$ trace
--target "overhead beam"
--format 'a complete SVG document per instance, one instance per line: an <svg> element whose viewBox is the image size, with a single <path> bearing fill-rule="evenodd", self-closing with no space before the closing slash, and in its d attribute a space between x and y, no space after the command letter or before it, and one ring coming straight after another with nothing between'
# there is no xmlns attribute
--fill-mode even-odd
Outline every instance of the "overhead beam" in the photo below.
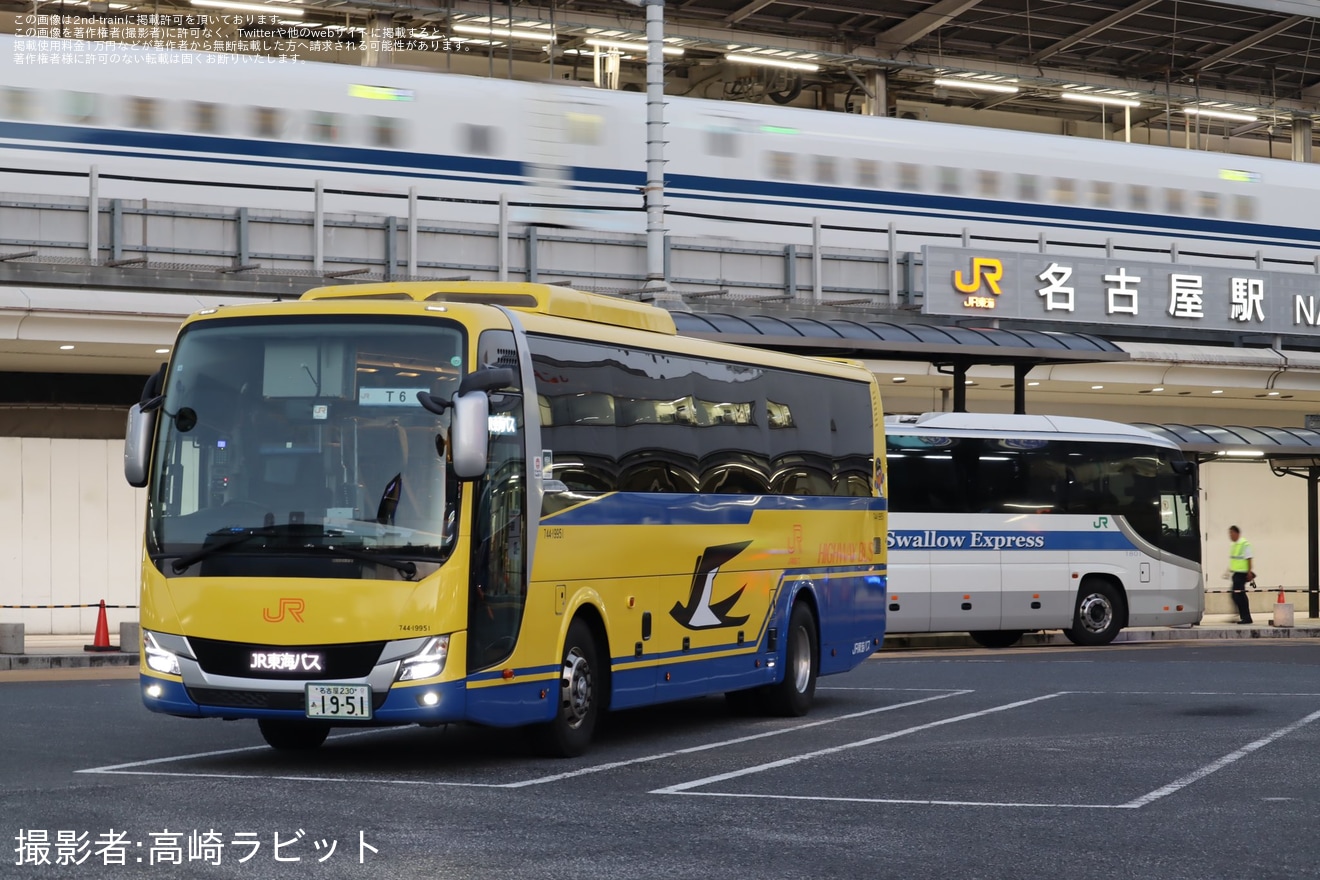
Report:
<svg viewBox="0 0 1320 880"><path fill-rule="evenodd" d="M1161 0L1139 0L1125 8L1117 11L1101 20L1086 27L1070 36L1056 42L1035 53L1028 58L1028 63L1037 64L1043 60L1061 52L1161 2Z"/></svg>
<svg viewBox="0 0 1320 880"><path fill-rule="evenodd" d="M1229 46L1185 68L1186 72L1193 73L1202 71L1226 59L1290 29L1307 20L1307 16L1296 15L1283 20L1268 28Z"/></svg>
<svg viewBox="0 0 1320 880"><path fill-rule="evenodd" d="M939 2L881 33L876 36L875 43L880 48L892 50L901 49L922 38L981 2L981 0L939 0Z"/></svg>
<svg viewBox="0 0 1320 880"><path fill-rule="evenodd" d="M725 17L724 21L729 24L735 24L769 6L773 4L777 0L752 0Z"/></svg>

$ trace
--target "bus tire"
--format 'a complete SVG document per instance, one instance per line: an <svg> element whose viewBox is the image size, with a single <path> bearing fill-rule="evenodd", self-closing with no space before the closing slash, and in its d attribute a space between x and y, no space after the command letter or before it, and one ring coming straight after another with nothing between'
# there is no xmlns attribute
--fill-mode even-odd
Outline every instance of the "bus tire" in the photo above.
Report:
<svg viewBox="0 0 1320 880"><path fill-rule="evenodd" d="M539 754L554 757L576 757L584 753L590 744L599 715L602 695L597 689L600 683L598 662L595 642L590 627L579 617L570 625L563 649L556 713L553 720L535 730L534 745Z"/></svg>
<svg viewBox="0 0 1320 880"><path fill-rule="evenodd" d="M783 681L769 687L765 695L765 706L770 714L788 717L800 717L808 712L813 701L819 667L818 636L815 616L806 602L796 602L791 612L787 630Z"/></svg>
<svg viewBox="0 0 1320 880"><path fill-rule="evenodd" d="M329 724L306 721L295 721L280 719L259 719L258 724L261 733L267 744L272 748L283 751L308 751L318 749L327 738L330 728Z"/></svg>
<svg viewBox="0 0 1320 880"><path fill-rule="evenodd" d="M1113 584L1102 578L1087 576L1082 579L1076 602L1073 627L1064 630L1065 637L1078 646L1099 646L1111 643L1125 624L1126 614L1125 607L1121 593Z"/></svg>
<svg viewBox="0 0 1320 880"><path fill-rule="evenodd" d="M973 631L969 633L970 637L979 645L986 648L997 649L1007 648L1016 644L1022 637L1024 631L1016 630L1002 630L998 631Z"/></svg>

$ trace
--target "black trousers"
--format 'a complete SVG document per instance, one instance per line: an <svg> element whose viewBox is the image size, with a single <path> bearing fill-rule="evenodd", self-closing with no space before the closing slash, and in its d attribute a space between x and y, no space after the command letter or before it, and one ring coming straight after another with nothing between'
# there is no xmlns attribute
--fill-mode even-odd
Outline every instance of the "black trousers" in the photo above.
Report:
<svg viewBox="0 0 1320 880"><path fill-rule="evenodd" d="M1232 580L1231 594L1241 622L1248 623L1252 621L1248 598L1246 592L1247 572L1233 571Z"/></svg>

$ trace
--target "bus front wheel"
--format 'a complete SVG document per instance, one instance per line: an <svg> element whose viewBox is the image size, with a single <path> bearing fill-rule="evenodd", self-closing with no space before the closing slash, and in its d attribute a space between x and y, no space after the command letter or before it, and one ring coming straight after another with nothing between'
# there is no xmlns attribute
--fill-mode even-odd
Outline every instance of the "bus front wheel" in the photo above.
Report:
<svg viewBox="0 0 1320 880"><path fill-rule="evenodd" d="M998 649L1011 647L1021 639L1024 631L1016 630L1007 630L1005 631L973 631L969 633L970 637L979 645L986 648Z"/></svg>
<svg viewBox="0 0 1320 880"><path fill-rule="evenodd" d="M1084 577L1078 593L1073 626L1064 630L1065 636L1077 646L1099 646L1111 643L1124 625L1125 611L1121 594L1113 584L1097 577Z"/></svg>
<svg viewBox="0 0 1320 880"><path fill-rule="evenodd" d="M770 688L766 694L766 707L772 714L790 717L802 716L808 712L813 701L819 667L818 642L815 616L806 602L796 602L793 607L786 635L787 639L783 680Z"/></svg>
<svg viewBox="0 0 1320 880"><path fill-rule="evenodd" d="M258 723L261 734L269 746L280 751L308 751L318 749L327 738L330 726L322 723L298 721L289 721L278 719L260 719Z"/></svg>
<svg viewBox="0 0 1320 880"><path fill-rule="evenodd" d="M575 757L584 753L590 744L599 714L601 695L598 691L598 671L595 641L589 626L579 618L570 625L564 647L558 693L558 704L554 720L537 729L534 743L539 754L556 757Z"/></svg>

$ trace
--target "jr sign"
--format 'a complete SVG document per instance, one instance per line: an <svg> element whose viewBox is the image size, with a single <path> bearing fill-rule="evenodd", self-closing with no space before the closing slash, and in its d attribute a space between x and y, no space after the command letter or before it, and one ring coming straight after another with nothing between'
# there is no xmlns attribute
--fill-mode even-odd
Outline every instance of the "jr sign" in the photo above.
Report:
<svg viewBox="0 0 1320 880"><path fill-rule="evenodd" d="M923 313L955 316L993 312L995 317L1076 323L1314 335L1320 331L1320 274L1262 271L1253 268L1141 262L1120 258L1073 257L1030 253L993 252L980 249L931 247L924 248L926 279Z"/></svg>

